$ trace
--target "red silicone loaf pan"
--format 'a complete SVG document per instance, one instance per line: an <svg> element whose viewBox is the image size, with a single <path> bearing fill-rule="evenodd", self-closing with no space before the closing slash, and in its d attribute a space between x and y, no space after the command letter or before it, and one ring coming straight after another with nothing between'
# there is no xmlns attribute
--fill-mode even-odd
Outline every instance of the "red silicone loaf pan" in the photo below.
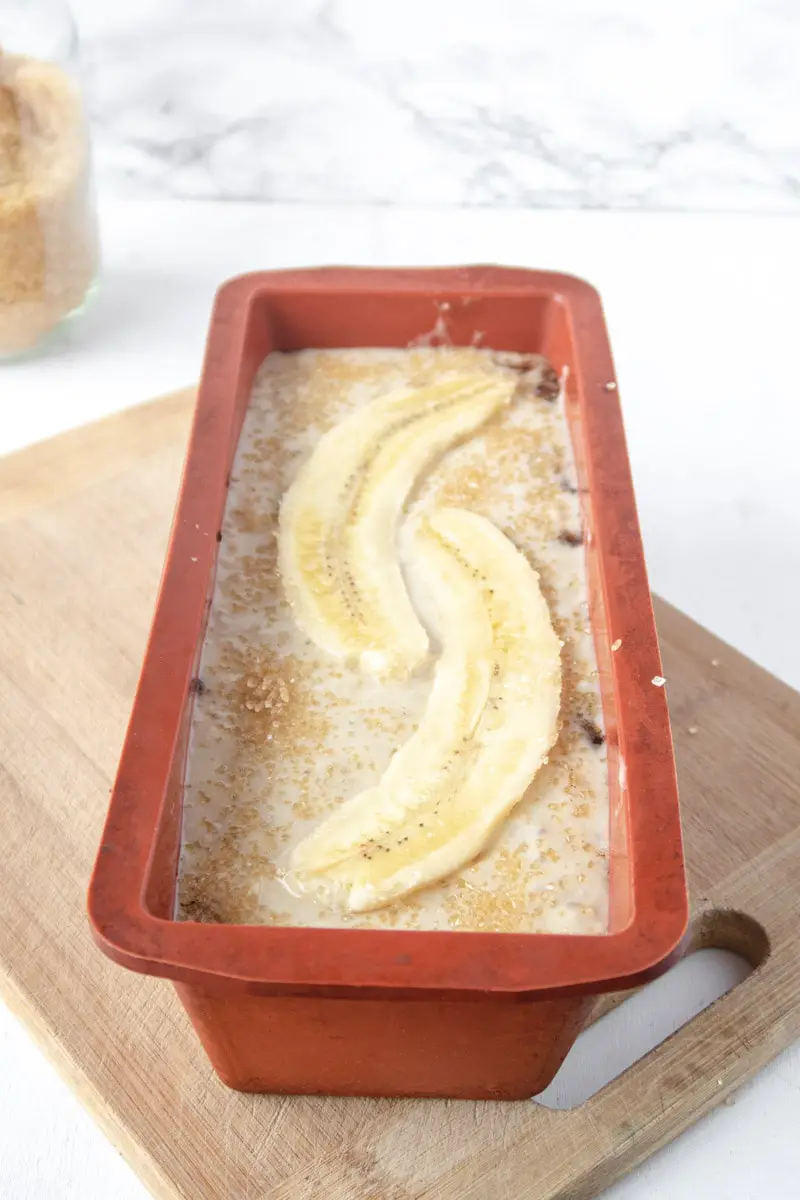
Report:
<svg viewBox="0 0 800 1200"><path fill-rule="evenodd" d="M257 273L233 279L217 295L181 488L156 611L89 894L90 923L101 950L128 969L172 979L217 1073L228 1086L247 1091L511 1099L531 1096L547 1086L581 1029L597 994L640 984L667 969L680 950L688 916L674 759L664 687L653 685L661 666L611 355L599 296L586 282L565 275L488 266L435 269L326 269ZM204 923L174 919L184 778L195 678L207 623L231 468L256 372L269 352L309 348L406 347L434 328L452 345L543 354L566 380L564 401L583 506L589 598L607 741L610 800L608 932L602 935L333 928Z"/></svg>

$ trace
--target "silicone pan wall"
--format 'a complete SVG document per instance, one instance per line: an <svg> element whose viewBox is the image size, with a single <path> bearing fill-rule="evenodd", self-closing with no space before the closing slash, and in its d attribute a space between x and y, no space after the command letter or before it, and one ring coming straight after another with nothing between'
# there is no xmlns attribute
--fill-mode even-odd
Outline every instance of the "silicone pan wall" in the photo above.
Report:
<svg viewBox="0 0 800 1200"><path fill-rule="evenodd" d="M103 951L130 969L171 978L176 985L213 1063L226 1083L249 1090L511 1098L531 1094L546 1086L581 1027L594 994L637 984L667 968L678 951L688 918L674 762L664 688L652 685L661 668L614 373L599 297L587 283L564 275L477 265L434 270L328 269L253 274L230 281L218 292L178 504L149 642L90 891L89 906L94 935ZM316 347L403 346L433 331L451 344L543 353L566 379L566 405L584 508L591 615L601 681L610 778L610 927L606 936L464 933L215 925L173 921L184 769L194 678L209 608L229 474L255 373L268 352Z"/></svg>

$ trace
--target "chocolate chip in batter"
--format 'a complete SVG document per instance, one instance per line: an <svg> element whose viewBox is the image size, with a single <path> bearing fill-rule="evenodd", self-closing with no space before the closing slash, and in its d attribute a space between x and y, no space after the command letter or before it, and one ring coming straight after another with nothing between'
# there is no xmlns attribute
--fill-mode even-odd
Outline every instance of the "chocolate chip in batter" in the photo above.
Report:
<svg viewBox="0 0 800 1200"><path fill-rule="evenodd" d="M542 369L541 377L536 389L537 396L550 402L554 402L558 397L560 390L560 384L558 376L552 366L548 365Z"/></svg>
<svg viewBox="0 0 800 1200"><path fill-rule="evenodd" d="M598 746L605 744L605 734L595 722L590 718L581 714L578 718L578 723L593 745Z"/></svg>

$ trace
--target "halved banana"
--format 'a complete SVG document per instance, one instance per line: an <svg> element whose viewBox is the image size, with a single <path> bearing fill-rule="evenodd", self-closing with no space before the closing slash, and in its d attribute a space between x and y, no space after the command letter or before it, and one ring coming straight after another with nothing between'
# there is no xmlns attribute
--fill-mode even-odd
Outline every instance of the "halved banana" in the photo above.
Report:
<svg viewBox="0 0 800 1200"><path fill-rule="evenodd" d="M510 541L486 519L461 509L441 509L422 526L415 543L415 564L425 569L442 622L445 643L426 711L417 733L393 757L379 785L348 800L294 849L291 867L301 887L332 886L351 912L369 911L450 874L478 855L499 823L519 801L556 740L561 688L560 646L535 571ZM483 684L466 684L471 671L473 680L490 679L479 718L475 721L475 703L483 693Z"/></svg>
<svg viewBox="0 0 800 1200"><path fill-rule="evenodd" d="M396 552L396 525L410 490L423 470L452 444L470 435L512 397L515 381L500 376L484 380L461 376L434 386L391 394L361 409L325 434L285 495L279 516L279 567L285 592L299 625L317 645L344 661L357 661L364 670L376 675L407 675L424 659L428 650L428 637L410 602Z"/></svg>
<svg viewBox="0 0 800 1200"><path fill-rule="evenodd" d="M423 718L415 734L394 753L379 785L348 800L295 848L291 865L299 872L319 872L351 857L360 844L379 837L386 826L388 809L401 822L416 802L440 789L446 775L450 779L459 771L461 750L472 736L487 704L492 676L492 627L480 594L473 588L463 586L463 569L436 538L419 536L414 543L414 566L424 569L440 627L446 634Z"/></svg>

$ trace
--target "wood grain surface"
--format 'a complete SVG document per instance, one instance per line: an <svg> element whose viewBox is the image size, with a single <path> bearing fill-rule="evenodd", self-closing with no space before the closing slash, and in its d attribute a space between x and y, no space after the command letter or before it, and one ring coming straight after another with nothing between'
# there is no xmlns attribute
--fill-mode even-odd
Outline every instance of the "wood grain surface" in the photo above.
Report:
<svg viewBox="0 0 800 1200"><path fill-rule="evenodd" d="M729 947L747 956L757 969L739 985L578 1109L559 1113L528 1102L514 1104L245 1096L229 1092L213 1075L169 984L118 969L93 948L85 916L85 892L143 650L180 471L192 399L188 390L26 450L0 464L0 839L3 848L0 896L0 991L156 1197L171 1200L505 1200L590 1197L677 1135L800 1035L800 697L663 602L657 610L676 739L694 917L695 944Z"/></svg>

